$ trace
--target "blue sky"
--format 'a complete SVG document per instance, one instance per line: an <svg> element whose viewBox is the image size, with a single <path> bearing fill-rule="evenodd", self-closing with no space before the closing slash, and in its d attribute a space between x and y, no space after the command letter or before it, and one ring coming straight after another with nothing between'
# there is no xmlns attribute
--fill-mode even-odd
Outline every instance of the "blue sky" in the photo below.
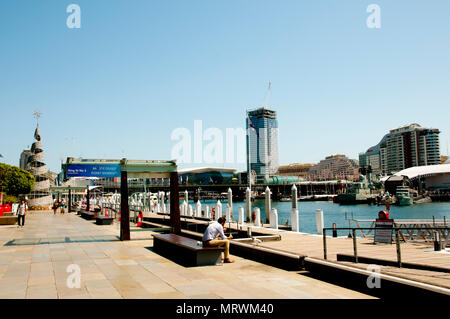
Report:
<svg viewBox="0 0 450 319"><path fill-rule="evenodd" d="M196 0L72 1L52 0L44 1L2 0L0 4L0 103L2 118L0 148L3 162L17 166L21 150L32 144L35 121L32 115L35 109L42 110L40 124L47 164L51 170L58 172L60 161L68 156L92 158L168 159L176 142L169 139L174 128L183 127L193 130L194 120L203 120L203 127L232 128L245 126L245 110L262 105L269 80L272 84L269 105L278 112L279 130L279 155L281 164L317 162L329 155L339 153L356 159L359 153L376 144L388 130L409 123L440 129L441 154L446 155L450 136L450 38L449 1L366 1L358 0L338 1ZM368 29L366 7L372 2L381 6L381 29ZM68 29L66 7L73 2L81 7L81 29ZM244 164L229 165L242 169Z"/></svg>

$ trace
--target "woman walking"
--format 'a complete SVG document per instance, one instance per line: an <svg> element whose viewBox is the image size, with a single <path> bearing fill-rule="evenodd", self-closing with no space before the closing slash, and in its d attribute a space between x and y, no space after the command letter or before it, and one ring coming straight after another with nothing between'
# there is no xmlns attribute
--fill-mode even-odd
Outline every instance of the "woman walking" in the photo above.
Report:
<svg viewBox="0 0 450 319"><path fill-rule="evenodd" d="M27 207L25 202L26 201L22 200L20 205L19 206L17 211L18 217L18 227L22 227L23 228L25 221L25 216L27 211Z"/></svg>
<svg viewBox="0 0 450 319"><path fill-rule="evenodd" d="M54 214L54 216L56 216L58 207L59 206L59 202L56 200L55 201L52 208L53 208Z"/></svg>
<svg viewBox="0 0 450 319"><path fill-rule="evenodd" d="M65 211L65 204L66 206L64 198L61 202L60 207L60 211L61 215L64 215Z"/></svg>

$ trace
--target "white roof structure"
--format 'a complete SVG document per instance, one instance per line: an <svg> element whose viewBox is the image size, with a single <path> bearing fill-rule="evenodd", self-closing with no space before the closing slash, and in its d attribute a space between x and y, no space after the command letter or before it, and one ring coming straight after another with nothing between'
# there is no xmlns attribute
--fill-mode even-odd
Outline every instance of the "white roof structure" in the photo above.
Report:
<svg viewBox="0 0 450 319"><path fill-rule="evenodd" d="M238 171L237 170L233 168L215 167L200 167L196 168L190 168L186 169L178 170L178 174L181 175L181 174L194 173L202 173L216 171L227 173L235 173Z"/></svg>
<svg viewBox="0 0 450 319"><path fill-rule="evenodd" d="M393 175L400 176L406 176L410 179L413 179L418 177L419 176L427 176L441 174L450 174L450 164L442 164L438 165L434 165L422 166L411 167L398 172Z"/></svg>

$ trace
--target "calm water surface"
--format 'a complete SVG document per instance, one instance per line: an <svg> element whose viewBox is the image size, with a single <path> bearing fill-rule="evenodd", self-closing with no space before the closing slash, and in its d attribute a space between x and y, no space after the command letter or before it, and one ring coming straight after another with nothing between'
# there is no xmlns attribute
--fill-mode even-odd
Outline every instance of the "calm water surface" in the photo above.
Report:
<svg viewBox="0 0 450 319"><path fill-rule="evenodd" d="M380 206L364 204L356 205L341 205L326 201L317 201L315 202L298 202L300 231L307 233L317 233L315 215L315 209L322 209L324 213L324 221L325 227L332 227L333 223L336 223L337 227L348 227L348 222L345 218L346 212L349 219L353 213L353 218L358 220L367 219L376 219L379 211L385 209L385 206ZM445 216L450 222L450 202L436 202L432 203L419 204L408 206L391 206L390 213L390 217L394 219L432 219L433 215L437 219L441 219ZM284 225L287 221L290 225L290 219L291 202L284 202L272 201L272 208L278 209L278 221L280 225ZM264 199L257 199L252 203L252 207L259 207L261 211L261 220L265 220L265 203ZM241 205L245 209L245 202L233 202L233 220L238 221L238 210ZM217 200L201 200L202 206L206 205L215 206ZM222 201L224 215L227 200ZM368 227L370 223L360 225ZM354 223L350 224L353 228ZM344 235L340 232L339 235Z"/></svg>

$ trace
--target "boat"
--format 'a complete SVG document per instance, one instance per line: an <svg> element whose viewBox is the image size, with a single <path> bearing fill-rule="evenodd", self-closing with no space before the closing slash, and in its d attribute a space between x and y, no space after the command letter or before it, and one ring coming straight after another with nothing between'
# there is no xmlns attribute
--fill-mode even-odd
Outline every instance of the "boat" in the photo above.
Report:
<svg viewBox="0 0 450 319"><path fill-rule="evenodd" d="M397 202L395 203L399 206L408 206L413 204L413 200L411 196L410 195L410 188L406 186L397 186L396 192L396 196Z"/></svg>
<svg viewBox="0 0 450 319"><path fill-rule="evenodd" d="M333 198L333 201L342 205L365 204L375 203L376 200L375 195L371 194L371 189L367 180L364 176L360 176L360 181L352 184L351 183L346 193L339 194Z"/></svg>
<svg viewBox="0 0 450 319"><path fill-rule="evenodd" d="M425 197L418 198L413 200L414 204L416 204L431 203L432 201L432 200L429 196L425 196Z"/></svg>
<svg viewBox="0 0 450 319"><path fill-rule="evenodd" d="M283 197L278 200L281 202L287 202L291 201L291 198L285 197Z"/></svg>

